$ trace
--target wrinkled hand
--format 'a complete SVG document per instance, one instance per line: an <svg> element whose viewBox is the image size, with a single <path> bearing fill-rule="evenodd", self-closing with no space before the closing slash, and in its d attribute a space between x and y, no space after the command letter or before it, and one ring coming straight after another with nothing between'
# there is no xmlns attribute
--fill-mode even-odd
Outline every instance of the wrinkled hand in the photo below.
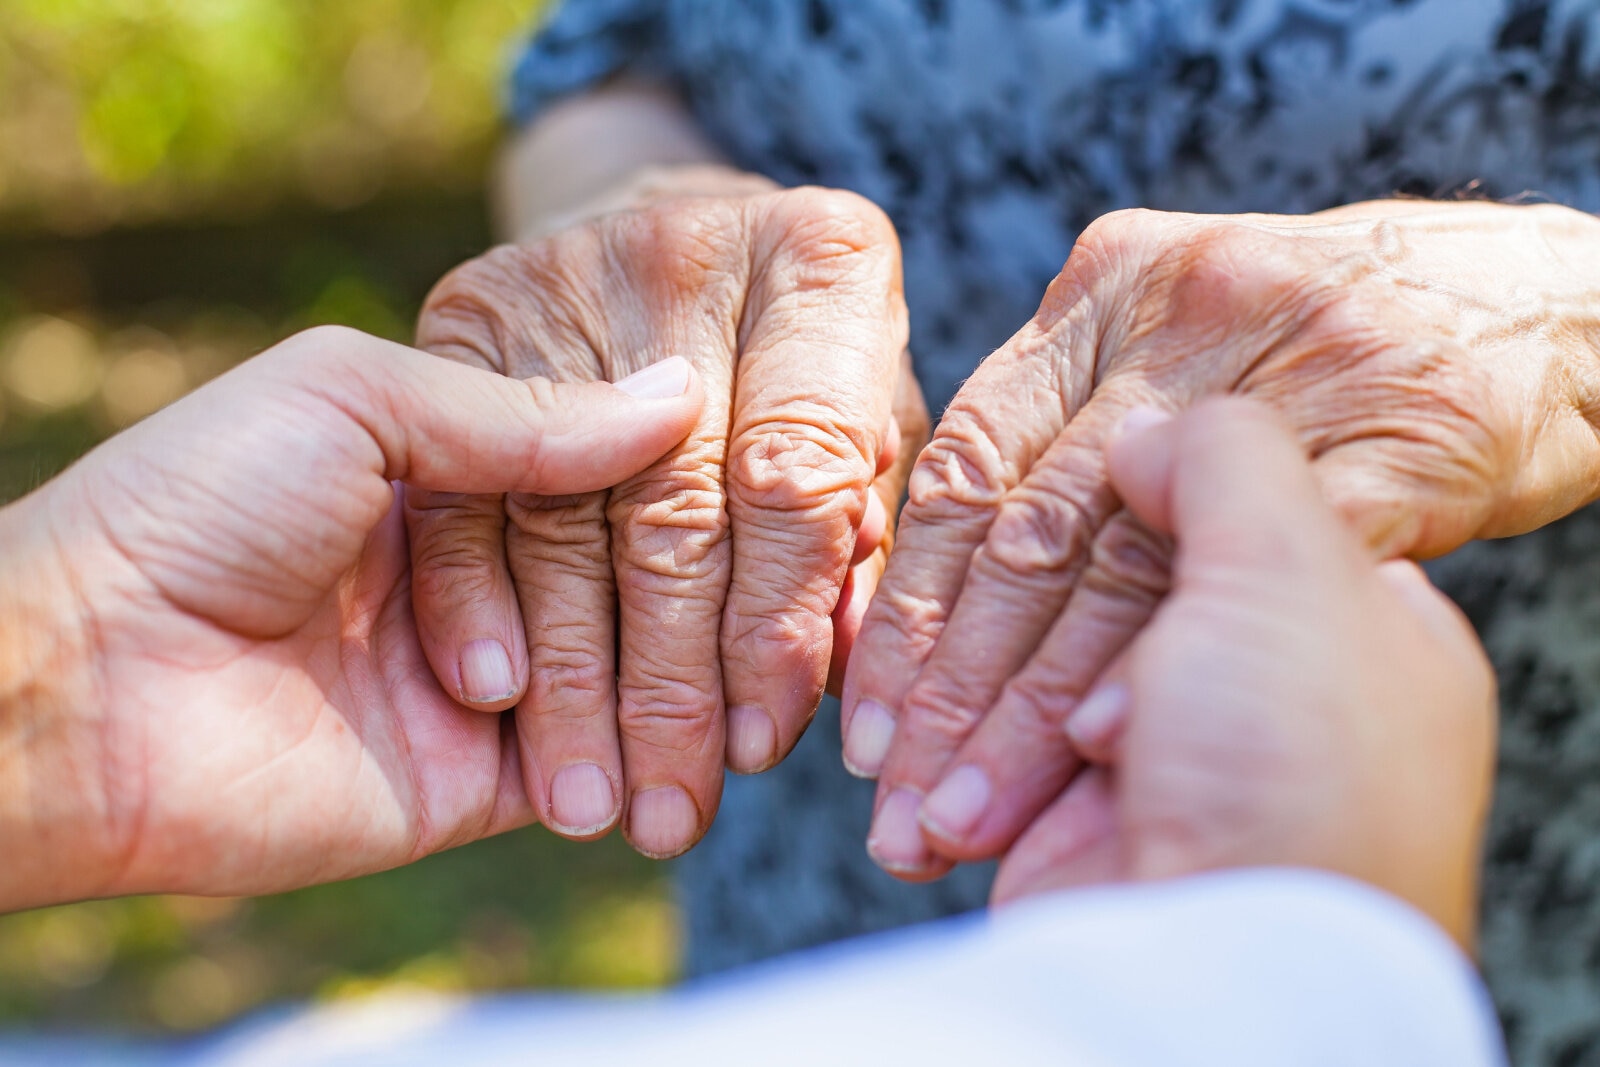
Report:
<svg viewBox="0 0 1600 1067"><path fill-rule="evenodd" d="M1545 523L1595 497L1600 454L1590 417L1600 410L1594 345L1600 296L1600 221L1562 208L1385 201L1300 218L1192 216L1133 211L1106 217L1086 232L1034 318L966 383L913 472L896 553L862 628L845 693L846 757L861 772L882 772L873 847L881 863L908 877L937 876L951 861L999 854L1063 788L1082 762L1060 728L1088 688L1145 622L1168 585L1168 545L1122 513L1102 459L1108 432L1135 405L1181 410L1207 394L1236 393L1260 398L1282 413L1315 460L1316 473L1336 508L1380 555L1422 557L1446 551L1472 538L1510 535ZM982 772L988 799L963 822L918 827L915 802L961 765Z"/></svg>
<svg viewBox="0 0 1600 1067"><path fill-rule="evenodd" d="M1003 861L993 896L1001 902L1049 888L1171 877L1228 866L1311 866L1358 878L1410 901L1469 946L1475 919L1478 858L1491 787L1495 731L1494 681L1486 659L1465 619L1408 560L1379 564L1325 504L1299 450L1279 420L1258 404L1216 399L1165 425L1130 430L1111 444L1110 480L1133 515L1176 540L1172 590L1149 623L1068 721L1067 732L1093 762L1022 836ZM961 821L978 795L970 771L957 771L928 801L923 815Z"/></svg>
<svg viewBox="0 0 1600 1067"><path fill-rule="evenodd" d="M694 362L710 397L695 432L663 460L608 492L557 498L407 494L418 621L430 662L444 685L471 706L492 711L513 706L529 793L547 827L571 838L597 837L622 819L629 842L646 854L665 857L686 850L706 831L720 798L723 768L755 773L780 761L814 714L833 661L842 664L888 553L887 527L912 457L926 436L926 415L909 368L897 239L882 213L854 195L814 189L782 191L744 176L726 196L647 194L641 203L525 245L503 247L459 269L440 284L421 317L419 347L514 376L540 375L563 381L613 380L676 354ZM713 169L694 188L716 183Z"/></svg>
<svg viewBox="0 0 1600 1067"><path fill-rule="evenodd" d="M271 892L386 868L533 821L515 746L500 720L460 707L433 678L414 629L405 534L394 479L445 491L587 492L634 474L684 438L699 415L704 395L690 366L677 359L677 396L637 399L635 383L562 385L490 375L345 330L323 329L293 338L110 441L39 492L0 511L0 603L9 636L0 654L0 832L9 861L0 867L0 910L89 896L161 891L227 895Z"/></svg>

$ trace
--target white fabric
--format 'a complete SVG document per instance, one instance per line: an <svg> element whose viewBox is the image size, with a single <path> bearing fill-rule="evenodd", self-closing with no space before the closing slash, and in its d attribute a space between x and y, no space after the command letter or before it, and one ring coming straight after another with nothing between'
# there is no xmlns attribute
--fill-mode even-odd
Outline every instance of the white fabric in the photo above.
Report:
<svg viewBox="0 0 1600 1067"><path fill-rule="evenodd" d="M405 998L310 1010L296 1017L242 1029L182 1060L200 1067L322 1067L326 1065L560 1064L706 1067L719 1064L1046 1064L1085 1067L1492 1067L1505 1063L1488 1001L1470 965L1437 928L1406 906L1353 882L1307 872L1259 871L1219 874L1162 885L1062 893L990 917L929 926L786 960L679 993L639 998L504 997L491 999Z"/></svg>

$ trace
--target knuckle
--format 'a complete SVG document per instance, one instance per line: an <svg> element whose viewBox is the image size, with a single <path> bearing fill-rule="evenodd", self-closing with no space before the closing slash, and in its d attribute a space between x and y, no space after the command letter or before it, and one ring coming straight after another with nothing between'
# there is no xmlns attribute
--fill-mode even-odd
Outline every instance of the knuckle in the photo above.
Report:
<svg viewBox="0 0 1600 1067"><path fill-rule="evenodd" d="M615 673L589 650L563 650L547 647L537 648L531 667L527 697L536 713L572 719L590 719L606 711L615 684Z"/></svg>
<svg viewBox="0 0 1600 1067"><path fill-rule="evenodd" d="M871 604L858 641L860 647L893 648L909 662L922 663L935 647L947 619L947 612L939 602L931 598L912 595L893 586L894 560L891 556L890 569Z"/></svg>
<svg viewBox="0 0 1600 1067"><path fill-rule="evenodd" d="M614 492L608 509L616 556L639 571L667 578L705 578L717 572L726 561L730 524L721 485L710 474L679 471L662 476L637 479L623 491Z"/></svg>
<svg viewBox="0 0 1600 1067"><path fill-rule="evenodd" d="M1008 717L1018 732L1037 733L1041 731L1057 733L1084 694L1084 686L1075 684L1069 672L1061 669L1060 665L1036 657L1026 670L1009 680L1003 690L1000 703L1007 709Z"/></svg>
<svg viewBox="0 0 1600 1067"><path fill-rule="evenodd" d="M831 651L831 627L827 616L804 610L786 610L759 614L741 614L725 625L720 639L725 663L776 671L797 682L814 677L827 666Z"/></svg>
<svg viewBox="0 0 1600 1067"><path fill-rule="evenodd" d="M422 524L427 532L442 527L448 529L468 526L499 526L504 518L502 498L494 495L463 494L421 489L407 485L403 497L409 520L415 524Z"/></svg>
<svg viewBox="0 0 1600 1067"><path fill-rule="evenodd" d="M802 187L773 194L779 220L791 245L813 256L849 255L898 245L896 231L889 217L880 207L861 195L846 190L818 187Z"/></svg>
<svg viewBox="0 0 1600 1067"><path fill-rule="evenodd" d="M502 586L492 552L498 549L472 540L457 541L450 540L416 555L413 565L413 595L423 603L432 604L444 603L475 607L497 605Z"/></svg>
<svg viewBox="0 0 1600 1067"><path fill-rule="evenodd" d="M413 566L418 571L455 571L483 569L504 558L505 514L497 498L458 498L453 501L408 501L413 532L411 547Z"/></svg>
<svg viewBox="0 0 1600 1067"><path fill-rule="evenodd" d="M735 211L721 198L674 198L612 217L608 222L612 249L625 252L630 273L677 293L694 293L698 301L727 305L731 299L734 281L742 274L744 264L739 254L739 226Z"/></svg>
<svg viewBox="0 0 1600 1067"><path fill-rule="evenodd" d="M1120 266L1128 262L1141 260L1152 237L1170 226L1171 214L1143 208L1128 208L1107 213L1096 218L1080 233L1063 268L1051 288L1052 295L1064 290L1076 293L1098 276L1117 273Z"/></svg>
<svg viewBox="0 0 1600 1067"><path fill-rule="evenodd" d="M893 225L880 209L855 194L837 190L808 188L775 194L756 223L754 287L768 294L772 305L816 309L819 298L826 300L825 307L860 322L874 324L869 332L859 333L856 344L864 354L888 360L897 358L906 341L906 313L900 277L900 246Z"/></svg>
<svg viewBox="0 0 1600 1067"><path fill-rule="evenodd" d="M426 299L418 320L416 346L445 358L520 378L536 372L567 380L589 381L600 376L597 360L587 338L598 335L593 324L598 313L593 300L584 295L604 278L589 254L587 233L560 235L534 245L498 247L454 269L437 283Z"/></svg>
<svg viewBox="0 0 1600 1067"><path fill-rule="evenodd" d="M511 494L506 499L505 511L512 529L530 539L544 544L580 548L599 548L598 556L609 558L609 539L605 526L605 493L591 493L561 497L547 497L528 494Z"/></svg>
<svg viewBox="0 0 1600 1067"><path fill-rule="evenodd" d="M1124 514L1113 519L1094 540L1089 555L1089 566L1083 578L1083 585L1088 591L1132 598L1144 603L1153 603L1166 593L1170 585L1171 541L1167 538L1152 532Z"/></svg>
<svg viewBox="0 0 1600 1067"><path fill-rule="evenodd" d="M1096 517L1074 498L1038 492L1019 491L1003 503L978 556L984 566L1023 580L1029 580L1044 574L1060 574L1081 563L1090 552L1097 527Z"/></svg>
<svg viewBox="0 0 1600 1067"><path fill-rule="evenodd" d="M907 518L916 521L936 521L949 516L997 509L1015 479L1015 473L977 417L968 415L946 420L917 461L908 483Z"/></svg>
<svg viewBox="0 0 1600 1067"><path fill-rule="evenodd" d="M300 331L267 351L253 363L258 373L270 369L294 382L338 383L358 395L367 394L373 385L371 366L365 361L370 358L373 338L350 328L338 325L317 325Z"/></svg>
<svg viewBox="0 0 1600 1067"><path fill-rule="evenodd" d="M1150 233L1159 231L1164 224L1173 218L1172 214L1148 208L1133 207L1115 210L1098 216L1082 231L1077 244L1084 248L1118 250L1136 242L1143 242Z"/></svg>
<svg viewBox="0 0 1600 1067"><path fill-rule="evenodd" d="M828 417L817 416L765 422L743 433L734 448L728 472L729 487L743 502L758 508L787 512L823 512L844 520L859 514L865 502L864 493L873 473L855 437Z"/></svg>
<svg viewBox="0 0 1600 1067"><path fill-rule="evenodd" d="M457 267L437 283L424 302L417 328L417 347L457 361L505 372L508 364L504 357L517 330L513 309L517 308L519 294L525 299L528 285L521 277L520 261L524 258L521 250L503 245Z"/></svg>
<svg viewBox="0 0 1600 1067"><path fill-rule="evenodd" d="M708 703L704 690L692 684L658 679L624 688L619 703L618 720L622 732L631 742L690 759L704 757L714 748L720 750L722 735L714 707Z"/></svg>
<svg viewBox="0 0 1600 1067"><path fill-rule="evenodd" d="M914 685L902 704L902 716L907 731L913 735L950 743L959 743L969 736L983 718L984 712L961 700L957 694L938 684L924 682Z"/></svg>
<svg viewBox="0 0 1600 1067"><path fill-rule="evenodd" d="M1217 343L1255 335L1257 343L1247 346L1252 352L1275 345L1313 327L1313 337L1332 330L1350 339L1358 332L1371 332L1372 316L1339 314L1348 306L1361 278L1383 267L1377 256L1361 251L1333 260L1307 242L1269 233L1242 222L1214 221L1193 229L1182 243L1162 253L1152 271L1166 297L1165 319L1187 330L1193 342ZM1154 320L1161 308L1152 306L1143 310Z"/></svg>

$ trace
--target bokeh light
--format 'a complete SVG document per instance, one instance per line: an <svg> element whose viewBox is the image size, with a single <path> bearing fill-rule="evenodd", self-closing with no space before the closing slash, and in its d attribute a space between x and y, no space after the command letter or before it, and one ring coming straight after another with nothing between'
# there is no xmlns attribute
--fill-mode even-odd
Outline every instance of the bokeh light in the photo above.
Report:
<svg viewBox="0 0 1600 1067"><path fill-rule="evenodd" d="M84 326L59 318L40 316L23 320L11 328L0 345L0 376L11 395L25 405L43 413L58 412L81 404L93 396L99 384L103 368L94 336Z"/></svg>
<svg viewBox="0 0 1600 1067"><path fill-rule="evenodd" d="M0 224L82 231L176 217L239 217L295 200L345 208L397 189L472 188L498 124L497 105L507 49L543 7L539 0L373 0L334 4L314 0L7 0L0 17Z"/></svg>

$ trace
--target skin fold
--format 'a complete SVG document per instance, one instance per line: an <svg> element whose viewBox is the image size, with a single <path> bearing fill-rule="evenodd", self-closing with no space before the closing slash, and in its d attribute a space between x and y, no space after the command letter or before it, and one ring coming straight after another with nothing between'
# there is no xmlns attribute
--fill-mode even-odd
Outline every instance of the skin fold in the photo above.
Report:
<svg viewBox="0 0 1600 1067"><path fill-rule="evenodd" d="M676 359L618 385L518 381L465 368L341 329L296 337L109 442L41 490L0 511L0 619L11 637L0 652L0 829L9 861L0 871L0 911L127 893L261 894L386 868L534 820L513 724L458 705L432 676L413 617L397 479L438 491L573 494L632 475L692 431L706 394L690 364ZM994 895L1001 902L1065 886L1171 877L1228 866L1307 865L1356 877L1411 902L1468 945L1495 739L1492 675L1465 621L1409 562L1380 563L1325 502L1299 445L1279 418L1253 401L1209 400L1178 419L1136 410L1109 448L1109 478L1135 517L1176 542L1171 595L1064 729L1095 764L1040 816L1005 858Z"/></svg>
<svg viewBox="0 0 1600 1067"><path fill-rule="evenodd" d="M882 212L852 194L813 189L781 190L747 176L701 169L679 173L672 192L648 178L629 204L534 241L499 248L450 274L429 298L418 329L419 348L509 375L567 381L611 381L677 354L694 363L711 399L691 436L658 464L606 492L558 499L408 493L406 511L416 572L415 604L425 646L440 682L486 712L514 707L529 789L547 826L572 838L597 837L621 821L630 842L650 856L672 856L700 839L718 807L724 765L749 773L770 767L792 748L814 713L835 659L842 663L888 547L888 522L910 459L925 436L926 416L909 370L898 244ZM505 648L510 665L482 700L467 690L464 651L487 641ZM575 803L570 786L583 776L597 785Z"/></svg>
<svg viewBox="0 0 1600 1067"><path fill-rule="evenodd" d="M814 604L838 592L828 684L845 688L845 761L858 775L882 777L874 839L900 854L889 866L905 878L935 877L956 861L998 856L1084 765L1060 724L1146 621L1169 586L1170 545L1123 510L1104 469L1104 440L1125 412L1143 404L1178 411L1209 395L1238 392L1267 402L1288 417L1336 508L1382 556L1429 556L1473 538L1530 530L1595 496L1594 379L1596 221L1566 208L1382 201L1306 216L1192 216L1141 211L1112 214L1087 230L1035 317L962 388L910 482L906 529L882 586L884 555L875 549L839 583L837 561L811 569L773 552L761 557L775 599ZM673 685L703 693L669 718L679 758L628 755L639 705L605 693L604 666L583 675L570 699L539 682L513 696L544 816L556 831L584 837L556 815L551 775L576 760L604 767L606 811L644 851L660 856L699 837L715 806L717 716L723 714L726 763L757 771L786 752L810 711L764 716L718 689L748 669L732 647L751 635L715 567L693 582L702 619L668 661L663 637L620 642L619 677L633 659L675 664ZM730 168L669 90L623 79L553 107L509 146L498 189L503 229L523 247L643 212L693 230L696 210L775 194L768 181ZM491 630L519 650L517 608L543 626L566 609L518 571L518 508L476 502L477 517L432 540L448 578L422 583L418 605L433 662L449 689L458 647ZM984 773L995 807L961 834L932 834L915 815L920 799L962 765ZM565 353L519 363L517 330L439 351L482 364L582 379L608 373ZM902 454L876 484L890 518L926 417L908 372L894 388ZM693 798L664 834L643 842L623 799L673 780ZM565 533L585 547L587 573L603 575L608 557L621 604L630 573L608 511L609 539ZM769 658L794 683L793 709L808 709L820 671L803 657ZM604 634L557 650L557 671L605 660ZM505 305L488 317L517 322L516 306L540 299L511 285L483 285ZM699 303L643 302L654 322L686 322ZM828 289L816 319L853 313ZM724 598L715 652L710 632L718 596ZM429 598L432 586L461 588L461 596ZM836 411L849 405L830 391L822 402ZM574 302L606 310L610 296ZM728 541L748 539L731 518ZM880 809L900 791L887 823Z"/></svg>
<svg viewBox="0 0 1600 1067"><path fill-rule="evenodd" d="M956 861L1000 855L1068 784L1085 763L1061 725L1146 622L1170 586L1170 542L1125 510L1105 468L1105 442L1127 412L1139 406L1179 411L1215 393L1250 396L1279 410L1309 455L1325 495L1379 557L1431 557L1478 537L1505 536L1536 528L1596 498L1600 458L1594 426L1600 221L1564 208L1394 201L1365 204L1305 217L1183 215L1137 211L1108 216L1087 230L1032 321L982 366L957 396L913 472L896 552L862 627L845 687L846 760L880 780L872 848L882 864L906 878L935 877ZM966 825L930 828L920 801L963 766L982 779L989 801Z"/></svg>
<svg viewBox="0 0 1600 1067"><path fill-rule="evenodd" d="M669 88L621 78L552 106L509 141L495 175L498 228L510 244L463 268L441 287L420 322L419 345L471 364L580 382L602 378L681 346L713 384L715 401L696 437L697 450L619 492L552 508L517 500L414 498L408 515L419 578L416 608L439 679L462 694L463 650L491 641L509 652L508 691L463 703L491 711L514 706L531 791L548 828L582 840L621 826L633 846L654 857L677 854L699 840L719 804L722 765L745 774L767 769L786 755L811 719L823 689L837 694L856 633L884 568L911 463L928 438L929 418L904 345L897 242L879 211L851 195L812 189L788 190L729 165ZM699 531L655 537L659 547L693 542L693 560L675 549L671 566L639 566L641 538L623 535L667 516L684 531L684 480L697 491ZM788 330L790 366L751 373L751 326ZM553 287L529 263L596 244L605 251L585 264L563 263ZM823 444L812 472L799 449L762 446L785 438ZM853 451L874 462L869 493ZM678 272L658 259L661 251L694 270ZM696 288L693 275L711 270L718 281ZM744 507L758 495L779 506Z"/></svg>

